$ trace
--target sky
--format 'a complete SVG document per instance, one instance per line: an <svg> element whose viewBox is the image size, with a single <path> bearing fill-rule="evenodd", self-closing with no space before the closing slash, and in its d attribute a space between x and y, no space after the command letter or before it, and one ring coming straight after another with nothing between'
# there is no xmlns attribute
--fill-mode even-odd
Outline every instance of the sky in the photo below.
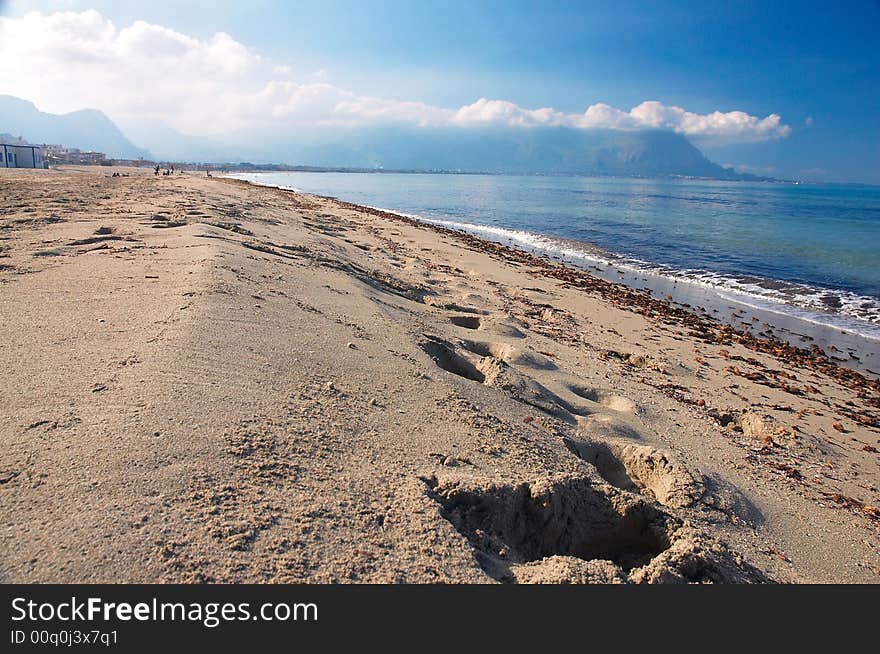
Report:
<svg viewBox="0 0 880 654"><path fill-rule="evenodd" d="M520 129L541 125L621 129L660 128L683 133L714 161L748 172L795 179L880 183L880 2L875 0L824 2L666 2L615 2L425 1L194 1L0 0L0 91L32 101L42 110L57 113L89 107L102 110L123 128L163 123L182 133L200 136L237 132L397 123L422 127L502 125Z"/></svg>

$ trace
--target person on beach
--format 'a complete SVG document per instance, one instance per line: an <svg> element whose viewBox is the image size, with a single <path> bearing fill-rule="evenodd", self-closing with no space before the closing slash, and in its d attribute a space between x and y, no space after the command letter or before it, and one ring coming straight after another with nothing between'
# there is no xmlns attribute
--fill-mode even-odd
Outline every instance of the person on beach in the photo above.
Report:
<svg viewBox="0 0 880 654"><path fill-rule="evenodd" d="M159 174L160 166L158 165L156 165L154 169L154 173L158 178Z"/></svg>

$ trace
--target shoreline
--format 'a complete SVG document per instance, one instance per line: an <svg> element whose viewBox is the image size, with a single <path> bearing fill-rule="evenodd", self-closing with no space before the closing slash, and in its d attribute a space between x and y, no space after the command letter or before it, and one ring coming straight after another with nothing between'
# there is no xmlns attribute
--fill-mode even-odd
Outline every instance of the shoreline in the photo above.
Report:
<svg viewBox="0 0 880 654"><path fill-rule="evenodd" d="M869 379L859 372L840 366L824 353L813 348L805 349L771 338L761 338L682 307L677 307L667 300L648 297L623 285L599 279L585 271L573 271L564 267L556 267L544 258L524 253L521 262L543 269L545 276L557 279L582 290L598 293L618 306L664 322L689 329L688 335L714 344L727 345L739 344L753 351L772 355L800 368L825 374L855 391L880 393L880 381ZM460 235L460 240L480 251L512 257L517 250L502 245L500 250L491 248L489 241L477 238L473 240L466 234L434 225L435 230L446 235ZM401 215L336 200L339 206L419 224L422 222ZM860 424L880 428L880 412L869 416L847 412L848 416ZM880 410L880 396L871 402Z"/></svg>
<svg viewBox="0 0 880 654"><path fill-rule="evenodd" d="M622 283L634 289L648 289L659 298L667 298L687 308L704 307L722 322L776 338L795 346L816 345L839 364L855 369L875 379L880 379L880 324L846 313L825 312L807 303L789 302L783 298L751 291L739 280L705 270L695 277L686 273L695 271L664 271L661 266L629 259L591 243L503 227L468 223L407 213L379 206L351 203L361 206L472 234L478 237L552 260L572 268L585 271L613 283ZM264 186L348 202L336 196L326 196L289 187L247 179L247 173L233 173L224 177ZM811 291L813 296L835 294L849 303L867 300L849 291L800 286L800 292ZM797 283L755 278L752 282L797 287Z"/></svg>
<svg viewBox="0 0 880 654"><path fill-rule="evenodd" d="M837 331L854 339L880 344L880 328L877 323L854 316L840 313L826 313L772 296L765 295L741 286L745 281L704 270L680 271L621 256L591 243L534 233L519 232L511 229L410 216L422 221L449 227L549 258L565 265L597 274L607 281L623 283L628 286L648 289L662 297L670 295L679 300L700 293L710 307L717 308L724 300L761 313L772 313L793 322L806 322L817 330L828 332ZM774 286L798 286L793 282L756 278L751 278L750 284ZM813 293L850 294L853 302L867 299L848 291L812 288ZM682 293L675 291L678 284L688 289ZM532 246L528 241L546 241ZM395 213L392 209L375 208ZM872 329L872 334L863 330Z"/></svg>
<svg viewBox="0 0 880 654"><path fill-rule="evenodd" d="M0 339L0 377L0 578L9 582L278 583L880 583L880 385L823 355L743 333L650 295L500 244L379 210L235 180L189 175L161 178L133 168L129 177L111 178L105 170L0 171Z"/></svg>
<svg viewBox="0 0 880 654"><path fill-rule="evenodd" d="M599 293L615 302L617 306L651 317L671 320L679 326L693 330L690 335L718 344L741 344L754 351L785 358L786 362L806 369L823 372L857 391L870 391L880 394L880 379L871 379L862 371L843 366L813 344L805 348L774 337L761 337L727 324L711 316L699 313L691 307L648 295L641 289L600 277L587 270L572 267L545 254L537 255L526 250L483 238L466 231L447 227L432 221L389 210L348 202L337 197L306 193L271 185L265 185L233 177L222 177L231 181L329 201L341 207L388 218L431 229L435 232L454 237L478 251L486 252L541 269L546 276L558 279L586 291ZM880 427L880 413L864 424ZM880 409L880 401L875 405Z"/></svg>

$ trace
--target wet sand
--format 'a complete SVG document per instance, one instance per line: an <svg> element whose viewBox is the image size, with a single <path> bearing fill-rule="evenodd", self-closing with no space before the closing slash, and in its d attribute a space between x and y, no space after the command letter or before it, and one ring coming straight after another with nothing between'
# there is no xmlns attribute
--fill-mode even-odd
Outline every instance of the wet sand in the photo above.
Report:
<svg viewBox="0 0 880 654"><path fill-rule="evenodd" d="M106 168L0 172L0 369L4 385L0 397L0 576L4 581L69 582L631 582L875 582L879 580L880 385L818 352L732 328L642 292L471 236L338 201L188 174L165 179L133 168L115 179Z"/></svg>

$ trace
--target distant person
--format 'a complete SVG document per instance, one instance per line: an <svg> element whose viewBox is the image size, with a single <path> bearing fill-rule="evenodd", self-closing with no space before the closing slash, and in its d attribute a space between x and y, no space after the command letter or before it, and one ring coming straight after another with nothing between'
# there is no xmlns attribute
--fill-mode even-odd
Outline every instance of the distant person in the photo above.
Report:
<svg viewBox="0 0 880 654"><path fill-rule="evenodd" d="M157 177L159 176L160 166L158 165L156 165L154 169L154 173Z"/></svg>

